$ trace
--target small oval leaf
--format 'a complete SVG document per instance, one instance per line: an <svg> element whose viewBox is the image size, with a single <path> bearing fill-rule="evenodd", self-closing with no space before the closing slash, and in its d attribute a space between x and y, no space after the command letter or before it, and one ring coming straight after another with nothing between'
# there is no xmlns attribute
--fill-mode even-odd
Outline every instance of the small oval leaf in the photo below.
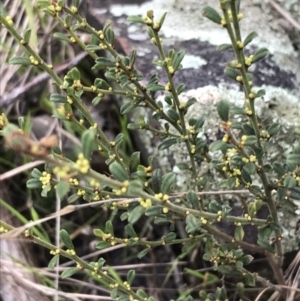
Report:
<svg viewBox="0 0 300 301"><path fill-rule="evenodd" d="M74 246L71 239L69 234L68 233L65 229L62 229L60 232L60 236L61 240L68 249L74 250Z"/></svg>

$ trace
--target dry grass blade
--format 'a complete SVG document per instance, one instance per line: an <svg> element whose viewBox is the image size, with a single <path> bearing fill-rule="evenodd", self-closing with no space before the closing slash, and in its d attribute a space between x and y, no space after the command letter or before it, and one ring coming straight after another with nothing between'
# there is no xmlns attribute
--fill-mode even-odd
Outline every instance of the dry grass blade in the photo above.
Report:
<svg viewBox="0 0 300 301"><path fill-rule="evenodd" d="M6 179L8 179L16 175L28 170L45 163L45 161L39 160L40 161L36 161L28 163L13 169L8 171L9 172L4 173L1 175L0 176L0 181L2 181Z"/></svg>
<svg viewBox="0 0 300 301"><path fill-rule="evenodd" d="M25 230L40 224L46 221L48 221L52 219L55 219L58 215L62 216L70 213L74 211L77 208L74 206L70 205L57 212L56 212L44 218L34 221L28 223L23 226L15 228L12 230L5 233L1 234L1 239L8 239L15 238L21 235Z"/></svg>
<svg viewBox="0 0 300 301"><path fill-rule="evenodd" d="M25 84L15 88L9 93L5 94L4 95L0 97L0 101L3 106L6 106L14 104L14 102L18 100L18 98L25 94L28 91L34 87L42 84L47 80L49 79L49 75L45 72L33 78ZM67 62L55 67L54 66L54 71L58 73L62 73L61 72L78 64L87 54L88 53L82 52L81 53L77 55L72 59Z"/></svg>
<svg viewBox="0 0 300 301"><path fill-rule="evenodd" d="M290 288L288 292L288 297L286 301L291 301L295 300L295 293L298 292L299 294L300 290L296 288L300 288L300 251L298 251L298 252L294 259L288 268L286 272L285 277L286 281Z"/></svg>
<svg viewBox="0 0 300 301"><path fill-rule="evenodd" d="M268 3L282 15L288 22L298 30L300 31L300 24L285 10L278 4L273 0L266 0L267 4Z"/></svg>
<svg viewBox="0 0 300 301"><path fill-rule="evenodd" d="M13 276L15 281L19 285L21 285L27 288L27 290L34 291L38 291L43 293L44 295L49 296L54 296L57 294L62 297L63 297L68 300L76 301L87 300L97 300L110 301L114 299L109 298L111 297L92 295L93 294L87 295L88 294L70 293L66 293L62 291L58 290L36 283L24 278L19 275L18 271L14 270L13 271L9 269L2 265L1 266L1 273L7 273Z"/></svg>
<svg viewBox="0 0 300 301"><path fill-rule="evenodd" d="M3 49L0 53L0 61L2 62L1 71L1 76L0 95L3 95L5 91L9 90L12 91L21 83L15 80L15 76L20 67L21 66L15 65L11 65L6 63L10 56L18 56L22 55L24 51L20 44L15 42L14 38L8 35L7 29L1 26L0 32L2 48ZM4 6L7 14L13 18L15 26L23 33L29 25L29 21L27 17L25 17L26 12L25 7L21 1L5 1ZM31 1L33 6L34 2L35 1Z"/></svg>

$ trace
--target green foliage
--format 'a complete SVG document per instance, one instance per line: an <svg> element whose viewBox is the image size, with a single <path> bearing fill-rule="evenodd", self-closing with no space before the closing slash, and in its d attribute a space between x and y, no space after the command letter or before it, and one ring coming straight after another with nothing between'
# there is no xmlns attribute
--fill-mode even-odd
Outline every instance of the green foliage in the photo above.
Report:
<svg viewBox="0 0 300 301"><path fill-rule="evenodd" d="M213 269L226 277L233 276L243 280L236 285L239 296L243 298L245 285L254 286L258 282L266 283L258 274L249 272L246 266L254 259L245 250L266 254L278 282L282 285L282 270L278 269L282 259L282 231L278 216L278 207L284 206L283 199L300 196L300 150L297 145L284 162L271 164L265 161L268 141L280 131L280 123L273 123L262 129L256 118L254 100L265 95L265 90L251 90L253 76L248 69L253 64L266 57L269 52L266 48L259 49L247 59L243 50L259 34L252 32L242 42L236 38L240 33L239 22L242 17L239 11L239 1L220 1L223 17L214 9L208 6L201 10L204 16L227 29L231 43L218 46L219 51L233 49L235 60L227 62L224 74L243 86L245 96L244 107L233 106L221 99L216 106L224 134L222 138L211 142L203 138L204 117L187 119L187 110L192 110L197 100L192 98L182 105L179 96L185 89L185 83L177 85L173 79L181 68L185 52L171 49L165 54L159 32L167 14L156 20L153 11L148 11L144 17L134 16L127 20L145 25L149 36L158 49L159 56L152 63L162 68L167 75L168 83L162 84L157 74L153 74L146 86L141 83L143 76L135 68L136 50L128 56L119 54L114 47L115 34L110 22L106 23L101 31L96 31L78 13L78 1L73 1L73 7L67 7L61 2L51 6L48 1L36 1L36 7L57 20L59 24L67 30L68 36L57 31L52 37L68 43L76 43L95 60L93 69L105 71L105 79L97 78L90 87L84 85L79 69L73 68L61 80L52 69L45 65L40 57L29 45L31 31L27 29L21 37L6 19L1 16L1 22L18 41L25 40L23 44L28 54L35 58L15 57L10 59L10 64L37 65L49 74L61 92L51 94L50 101L61 105L54 116L78 128L81 135L82 152L75 161L54 150L52 143L33 142L28 135L20 133L19 128L11 124L4 124L2 133L9 147L18 152L47 160L44 173L35 168L26 184L28 189L40 189L43 198L53 189L61 199L67 198L69 203L77 202L82 196L85 201L92 202L107 199L106 209L112 209L113 215L122 210L121 221L126 223L125 232L128 237L116 237L113 219L104 222L105 227L93 230L97 241L96 248L103 250L117 244L123 244L129 248L141 248L136 256L140 259L146 256L153 248L167 244L181 244L185 253L188 249L195 250L205 240L205 252L202 258L211 263ZM176 162L180 172L191 173L193 180L189 191L178 191L175 172L164 172L159 168L154 169L152 156L148 161L148 166L143 165L140 152L132 152L128 164L119 148L125 137L120 133L113 142L108 139L93 119L90 112L82 102L83 93L94 93L93 105L98 105L106 94L124 97L120 114L128 114L137 109L147 107L153 111L152 119L160 125L160 129L152 128L152 123L143 115L128 125L128 129L149 131L161 139L158 150L163 151L179 145L188 149L188 162ZM115 271L108 267L109 275L103 271L105 260L101 257L98 262L88 263L77 256L69 233L63 229L60 233L60 237L67 250L59 249L49 263L49 268L54 268L60 255L71 258L77 263L77 267L68 268L61 274L61 278L68 278L82 269L100 277L110 290L112 298L119 300L155 300L143 291L130 288L136 277L135 269L128 271L125 282ZM245 213L239 216L231 215L231 205L209 198L202 198L201 194L211 185L227 190L247 189L252 197L242 202ZM136 230L142 217L149 217L149 221L159 225L169 225L169 232L156 241L139 238L140 232ZM92 155L98 152L105 155L110 175L92 170L90 166ZM216 183L211 183L211 178L199 172L196 167L199 162L208 162L222 178ZM228 297L225 287L218 287L213 294L200 290L199 297L204 300L224 300ZM258 240L252 244L245 242L245 226L252 224L258 229ZM222 221L234 223L234 233L231 237L215 225ZM208 284L216 282L215 276L210 275L208 279L197 271L188 270L189 275L201 279L205 278ZM267 219L257 219L257 213L264 203L268 206L270 213ZM77 35L82 29L91 36L91 44L85 45ZM176 221L185 222L185 237L178 238ZM156 101L155 92L164 92L164 101ZM100 57L97 50L106 50L110 55ZM185 300L195 300L188 292L182 295ZM274 245L269 244L272 236L276 237ZM35 240L49 249L51 244L43 243ZM21 129L25 121L21 118L19 122ZM60 14L60 10L66 16L64 21Z"/></svg>

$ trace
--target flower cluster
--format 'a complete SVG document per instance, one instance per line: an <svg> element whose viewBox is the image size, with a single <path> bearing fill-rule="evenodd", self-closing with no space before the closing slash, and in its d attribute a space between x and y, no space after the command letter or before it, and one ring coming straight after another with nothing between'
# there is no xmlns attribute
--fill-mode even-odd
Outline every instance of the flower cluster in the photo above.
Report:
<svg viewBox="0 0 300 301"><path fill-rule="evenodd" d="M59 177L63 179L66 179L68 176L69 170L70 172L70 167L66 165L60 165L62 166L57 166L53 169L53 173L55 174Z"/></svg>
<svg viewBox="0 0 300 301"><path fill-rule="evenodd" d="M51 181L51 174L46 172L45 170L42 174L42 175L39 179L42 183L42 187L43 189L47 187L48 183L49 185ZM50 188L49 189L50 191Z"/></svg>
<svg viewBox="0 0 300 301"><path fill-rule="evenodd" d="M9 123L7 118L5 114L3 112L0 116L0 129L4 129L3 128L9 124L7 123Z"/></svg>
<svg viewBox="0 0 300 301"><path fill-rule="evenodd" d="M85 174L89 171L90 167L89 161L86 159L82 153L81 152L78 156L78 160L76 161L75 166L81 173Z"/></svg>
<svg viewBox="0 0 300 301"><path fill-rule="evenodd" d="M151 207L152 206L152 202L151 199L147 198L148 199L139 198L139 202L142 207L147 208Z"/></svg>

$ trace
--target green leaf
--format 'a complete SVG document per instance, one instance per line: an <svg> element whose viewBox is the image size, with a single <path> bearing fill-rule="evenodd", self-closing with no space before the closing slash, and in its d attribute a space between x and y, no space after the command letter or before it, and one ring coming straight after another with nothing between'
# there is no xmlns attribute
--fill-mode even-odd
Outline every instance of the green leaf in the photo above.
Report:
<svg viewBox="0 0 300 301"><path fill-rule="evenodd" d="M103 49L98 45L88 44L90 45L86 45L85 50L90 51L98 51Z"/></svg>
<svg viewBox="0 0 300 301"><path fill-rule="evenodd" d="M35 178L33 179L29 179L26 184L26 187L30 189L34 189L41 188L42 186L42 184L40 180Z"/></svg>
<svg viewBox="0 0 300 301"><path fill-rule="evenodd" d="M253 127L249 124L246 123L242 125L242 129L245 134L248 135L255 135L255 132Z"/></svg>
<svg viewBox="0 0 300 301"><path fill-rule="evenodd" d="M109 165L109 169L110 173L114 176L114 178L121 182L123 182L129 179L127 171L123 168L121 164L116 161Z"/></svg>
<svg viewBox="0 0 300 301"><path fill-rule="evenodd" d="M70 197L69 195L68 202L68 203L72 203L79 199L81 196L79 196L76 192L74 195L73 193Z"/></svg>
<svg viewBox="0 0 300 301"><path fill-rule="evenodd" d="M112 235L113 236L114 236L114 232L113 225L111 220L108 220L105 225L105 229L106 233L108 233Z"/></svg>
<svg viewBox="0 0 300 301"><path fill-rule="evenodd" d="M149 84L146 86L147 90L151 92L164 91L165 89L165 87L161 85L157 84L152 83L154 84Z"/></svg>
<svg viewBox="0 0 300 301"><path fill-rule="evenodd" d="M115 35L114 32L111 27L108 27L106 31L104 32L107 42L112 45L114 44Z"/></svg>
<svg viewBox="0 0 300 301"><path fill-rule="evenodd" d="M95 140L95 130L93 130L89 129L89 130L84 131L81 137L82 147L82 149L84 157L85 158L88 160L90 160L92 153Z"/></svg>
<svg viewBox="0 0 300 301"><path fill-rule="evenodd" d="M57 93L53 93L52 95L51 93L50 100L51 101L57 103L65 103L67 102L67 98L66 97L62 95Z"/></svg>
<svg viewBox="0 0 300 301"><path fill-rule="evenodd" d="M217 51L221 52L222 51L234 48L232 46L232 44L228 44L224 43L226 44L222 44L217 47Z"/></svg>
<svg viewBox="0 0 300 301"><path fill-rule="evenodd" d="M252 180L250 174L245 170L247 169L243 168L241 174L241 175L243 179L246 183L252 184Z"/></svg>
<svg viewBox="0 0 300 301"><path fill-rule="evenodd" d="M60 232L60 238L61 240L68 249L74 250L74 246L71 239L69 234L68 233L65 229L62 229Z"/></svg>
<svg viewBox="0 0 300 301"><path fill-rule="evenodd" d="M209 6L207 6L203 8L202 13L203 16L206 17L215 23L220 24L221 24L221 17L216 10Z"/></svg>
<svg viewBox="0 0 300 301"><path fill-rule="evenodd" d="M272 253L275 253L275 251L273 247L271 246L269 242L264 239L260 239L260 237L257 242L258 245L262 247L268 251Z"/></svg>
<svg viewBox="0 0 300 301"><path fill-rule="evenodd" d="M138 124L131 123L127 124L127 129L132 130L136 130L141 128L142 127Z"/></svg>
<svg viewBox="0 0 300 301"><path fill-rule="evenodd" d="M53 269L56 265L58 261L59 257L59 254L58 254L54 256L50 261L48 265L48 267L49 269Z"/></svg>
<svg viewBox="0 0 300 301"><path fill-rule="evenodd" d="M271 136L275 135L276 134L277 134L281 127L281 124L277 123L274 123L270 125L266 128L268 132L270 135Z"/></svg>
<svg viewBox="0 0 300 301"><path fill-rule="evenodd" d="M134 237L132 238L138 237L138 236L133 227L132 224L128 224L125 226L125 230L127 234L131 237Z"/></svg>
<svg viewBox="0 0 300 301"><path fill-rule="evenodd" d="M199 297L200 295L201 300L207 300L207 293L203 290L202 289L199 293ZM190 271L195 272L193 270Z"/></svg>
<svg viewBox="0 0 300 301"><path fill-rule="evenodd" d="M101 270L104 265L106 261L106 260L101 257L100 257L98 261L98 262L97 266L98 270Z"/></svg>
<svg viewBox="0 0 300 301"><path fill-rule="evenodd" d="M222 206L215 200L211 200L213 201L209 202L209 212L215 213L219 213L217 212L222 211Z"/></svg>
<svg viewBox="0 0 300 301"><path fill-rule="evenodd" d="M135 270L129 270L127 274L127 281L131 286L135 278Z"/></svg>
<svg viewBox="0 0 300 301"><path fill-rule="evenodd" d="M37 0L34 5L36 7L39 9L43 9L48 7L50 4L49 0Z"/></svg>
<svg viewBox="0 0 300 301"><path fill-rule="evenodd" d="M201 226L201 221L200 219L195 217L194 215L190 214L186 217L186 228L187 233L193 233L198 230Z"/></svg>
<svg viewBox="0 0 300 301"><path fill-rule="evenodd" d="M81 270L76 267L70 267L72 268L68 268L62 272L64 273L61 274L61 278L64 279L71 277L73 275L79 271Z"/></svg>
<svg viewBox="0 0 300 301"><path fill-rule="evenodd" d="M177 121L181 118L180 117L177 111L173 109L169 109L167 112L167 114L172 120Z"/></svg>
<svg viewBox="0 0 300 301"><path fill-rule="evenodd" d="M186 84L181 83L178 87L176 92L177 94L178 95L179 95L184 91L186 86L184 85Z"/></svg>
<svg viewBox="0 0 300 301"><path fill-rule="evenodd" d="M146 216L157 216L163 213L163 206L159 205L154 205L152 206L147 208L147 209L145 213Z"/></svg>
<svg viewBox="0 0 300 301"><path fill-rule="evenodd" d="M262 48L258 50L254 55L252 59L252 63L254 63L266 57L269 53L268 49L266 48Z"/></svg>
<svg viewBox="0 0 300 301"><path fill-rule="evenodd" d="M69 182L65 181L66 180L62 180L56 185L56 189L57 195L60 197L58 198L63 198L69 191L70 190L70 186Z"/></svg>
<svg viewBox="0 0 300 301"><path fill-rule="evenodd" d="M255 185L251 185L249 188L249 191L254 195L258 196L262 196L262 191L260 187Z"/></svg>
<svg viewBox="0 0 300 301"><path fill-rule="evenodd" d="M94 106L98 105L103 98L104 97L100 97L98 96L94 98L93 97L92 103Z"/></svg>
<svg viewBox="0 0 300 301"><path fill-rule="evenodd" d="M135 23L139 23L146 24L146 23L142 17L138 16L129 16L127 19L127 20Z"/></svg>
<svg viewBox="0 0 300 301"><path fill-rule="evenodd" d="M185 106L185 107L186 112L189 108L190 107L195 103L197 102L196 98L192 97L194 98L190 98L187 102Z"/></svg>
<svg viewBox="0 0 300 301"><path fill-rule="evenodd" d="M289 154L287 157L287 164L298 165L300 165L300 154Z"/></svg>
<svg viewBox="0 0 300 301"><path fill-rule="evenodd" d="M36 179L39 179L42 175L42 173L39 169L35 168L34 168L31 173L31 176Z"/></svg>
<svg viewBox="0 0 300 301"><path fill-rule="evenodd" d="M199 205L200 205L197 194L196 195L195 191L191 190L187 192L186 196L188 201L192 206L193 209L199 209Z"/></svg>
<svg viewBox="0 0 300 301"><path fill-rule="evenodd" d="M101 241L97 243L96 246L97 249L102 249L100 250L105 249L107 249L105 248L111 247L111 243L106 241Z"/></svg>
<svg viewBox="0 0 300 301"><path fill-rule="evenodd" d="M122 115L126 114L130 112L139 105L135 104L137 103L132 102L129 102L125 103L125 104L121 106L120 111L120 112Z"/></svg>
<svg viewBox="0 0 300 301"><path fill-rule="evenodd" d="M223 274L228 275L232 273L232 269L234 268L228 265L221 265L217 267L218 272L219 272Z"/></svg>
<svg viewBox="0 0 300 301"><path fill-rule="evenodd" d="M9 59L9 64L20 65L22 65L27 66L32 64L30 60L26 58L22 57L13 57Z"/></svg>
<svg viewBox="0 0 300 301"><path fill-rule="evenodd" d="M201 116L197 121L197 122L195 126L196 131L202 129L202 128L204 124L205 120L204 116Z"/></svg>
<svg viewBox="0 0 300 301"><path fill-rule="evenodd" d="M296 186L297 184L296 180L295 178L291 176L287 176L284 180L284 187L288 188L292 188Z"/></svg>
<svg viewBox="0 0 300 301"><path fill-rule="evenodd" d="M159 21L158 22L161 28L162 24L163 25L165 18L167 14L166 11L161 17Z"/></svg>
<svg viewBox="0 0 300 301"><path fill-rule="evenodd" d="M177 121L180 119L179 115L176 110L172 109L169 109L167 112L167 114L172 120Z"/></svg>
<svg viewBox="0 0 300 301"><path fill-rule="evenodd" d="M246 285L253 286L254 288L255 284L255 276L254 278L253 274L249 273L247 273L245 277L245 281Z"/></svg>
<svg viewBox="0 0 300 301"><path fill-rule="evenodd" d="M94 86L100 89L108 90L110 89L110 85L104 80L99 78L96 78L94 82Z"/></svg>
<svg viewBox="0 0 300 301"><path fill-rule="evenodd" d="M244 230L242 226L237 226L235 229L234 238L238 241L242 241L244 237Z"/></svg>
<svg viewBox="0 0 300 301"><path fill-rule="evenodd" d="M147 248L143 250L138 253L137 257L140 259L144 257L146 254L147 256L147 253L152 249L149 248Z"/></svg>
<svg viewBox="0 0 300 301"><path fill-rule="evenodd" d="M222 217L224 217L228 216L228 215L231 211L232 209L229 205L225 204L223 205L222 206Z"/></svg>
<svg viewBox="0 0 300 301"><path fill-rule="evenodd" d="M254 38L258 37L258 36L257 32L254 31L250 33L245 39L243 43L244 45L244 47L250 43Z"/></svg>
<svg viewBox="0 0 300 301"><path fill-rule="evenodd" d="M136 171L138 166L140 163L140 152L135 152L131 155L129 163L129 169L130 173L132 173Z"/></svg>
<svg viewBox="0 0 300 301"><path fill-rule="evenodd" d="M137 293L138 296L145 299L146 300L148 300L148 294L147 296L146 292L142 291L144 290L138 289L136 293Z"/></svg>
<svg viewBox="0 0 300 301"><path fill-rule="evenodd" d="M209 149L212 153L213 152L221 150L224 154L227 150L227 147L226 142L225 144L222 140L218 140L213 142L209 145Z"/></svg>
<svg viewBox="0 0 300 301"><path fill-rule="evenodd" d="M242 108L235 106L231 106L230 109L230 113L234 115L246 115L245 110Z"/></svg>
<svg viewBox="0 0 300 301"><path fill-rule="evenodd" d="M161 192L164 194L168 194L170 192L173 185L176 179L176 174L170 172L166 174L162 177L161 190Z"/></svg>
<svg viewBox="0 0 300 301"><path fill-rule="evenodd" d="M250 174L254 174L256 171L256 165L254 163L248 162L250 163L246 163L243 168L245 170Z"/></svg>
<svg viewBox="0 0 300 301"><path fill-rule="evenodd" d="M172 64L175 71L179 69L180 69L180 65L185 55L185 51L182 50L177 53L176 54L173 60Z"/></svg>
<svg viewBox="0 0 300 301"><path fill-rule="evenodd" d="M117 300L118 292L118 287L116 287L112 289L110 293L110 298L113 300Z"/></svg>
<svg viewBox="0 0 300 301"><path fill-rule="evenodd" d="M137 206L129 213L128 220L129 223L133 224L139 220L141 216L145 213L145 209L141 206L139 205Z"/></svg>
<svg viewBox="0 0 300 301"><path fill-rule="evenodd" d="M154 192L157 193L162 192L160 191L161 187L162 177L162 173L161 169L155 169L152 173L151 182L151 186Z"/></svg>
<svg viewBox="0 0 300 301"><path fill-rule="evenodd" d="M227 122L229 119L229 105L228 101L224 100L220 100L217 104L217 110L220 117L223 121Z"/></svg>
<svg viewBox="0 0 300 301"><path fill-rule="evenodd" d="M80 74L79 70L75 67L73 68L68 72L68 76L74 80L80 80Z"/></svg>
<svg viewBox="0 0 300 301"><path fill-rule="evenodd" d="M133 195L137 195L138 194L142 191L143 191L144 186L143 182L139 179L134 179L136 180L130 181L128 188L128 193Z"/></svg>
<svg viewBox="0 0 300 301"><path fill-rule="evenodd" d="M159 150L163 150L168 148L173 145L177 143L177 138L170 138L163 141L163 142L159 144L158 148Z"/></svg>
<svg viewBox="0 0 300 301"><path fill-rule="evenodd" d="M189 169L189 165L185 163L179 163L175 165L181 170L188 170Z"/></svg>
<svg viewBox="0 0 300 301"><path fill-rule="evenodd" d="M124 140L124 134L123 133L119 133L115 138L114 141L117 146L119 146Z"/></svg>
<svg viewBox="0 0 300 301"><path fill-rule="evenodd" d="M289 197L296 200L300 200L300 187L294 187L290 189L289 188L288 193Z"/></svg>
<svg viewBox="0 0 300 301"><path fill-rule="evenodd" d="M261 89L257 91L255 95L256 98L263 97L265 94L265 89Z"/></svg>
<svg viewBox="0 0 300 301"><path fill-rule="evenodd" d="M236 286L236 290L238 293L240 298L242 298L244 295L244 290L245 286L243 282L239 282L239 284L238 282Z"/></svg>
<svg viewBox="0 0 300 301"><path fill-rule="evenodd" d="M49 192L51 187L49 182L46 186L46 188L45 186L41 192L41 196L43 197L47 197L48 192Z"/></svg>
<svg viewBox="0 0 300 301"><path fill-rule="evenodd" d="M24 41L28 44L30 41L31 33L31 29L26 29L24 33Z"/></svg>
<svg viewBox="0 0 300 301"><path fill-rule="evenodd" d="M70 42L69 36L68 38L66 35L65 35L59 32L57 32L53 34L53 37L60 40L68 42Z"/></svg>
<svg viewBox="0 0 300 301"><path fill-rule="evenodd" d="M168 243L172 242L175 238L176 240L176 235L177 237L176 233L172 232L169 232L164 238L164 240Z"/></svg>
<svg viewBox="0 0 300 301"><path fill-rule="evenodd" d="M237 76L239 76L240 75L238 71L234 68L230 67L227 67L224 69L224 73L229 77L236 81Z"/></svg>
<svg viewBox="0 0 300 301"><path fill-rule="evenodd" d="M249 145L247 146L254 145L256 142L257 144L257 140L256 136L252 135L248 136L247 135L247 139L244 143L244 145Z"/></svg>
<svg viewBox="0 0 300 301"><path fill-rule="evenodd" d="M103 28L103 32L106 32L108 29L109 27L110 29L112 21L111 20L107 20L104 25Z"/></svg>
<svg viewBox="0 0 300 301"><path fill-rule="evenodd" d="M114 67L115 65L115 63L109 59L105 57L100 57L96 59L96 65L98 66L97 69L101 69L101 67L105 68L106 67ZM94 65L93 69L95 67Z"/></svg>

